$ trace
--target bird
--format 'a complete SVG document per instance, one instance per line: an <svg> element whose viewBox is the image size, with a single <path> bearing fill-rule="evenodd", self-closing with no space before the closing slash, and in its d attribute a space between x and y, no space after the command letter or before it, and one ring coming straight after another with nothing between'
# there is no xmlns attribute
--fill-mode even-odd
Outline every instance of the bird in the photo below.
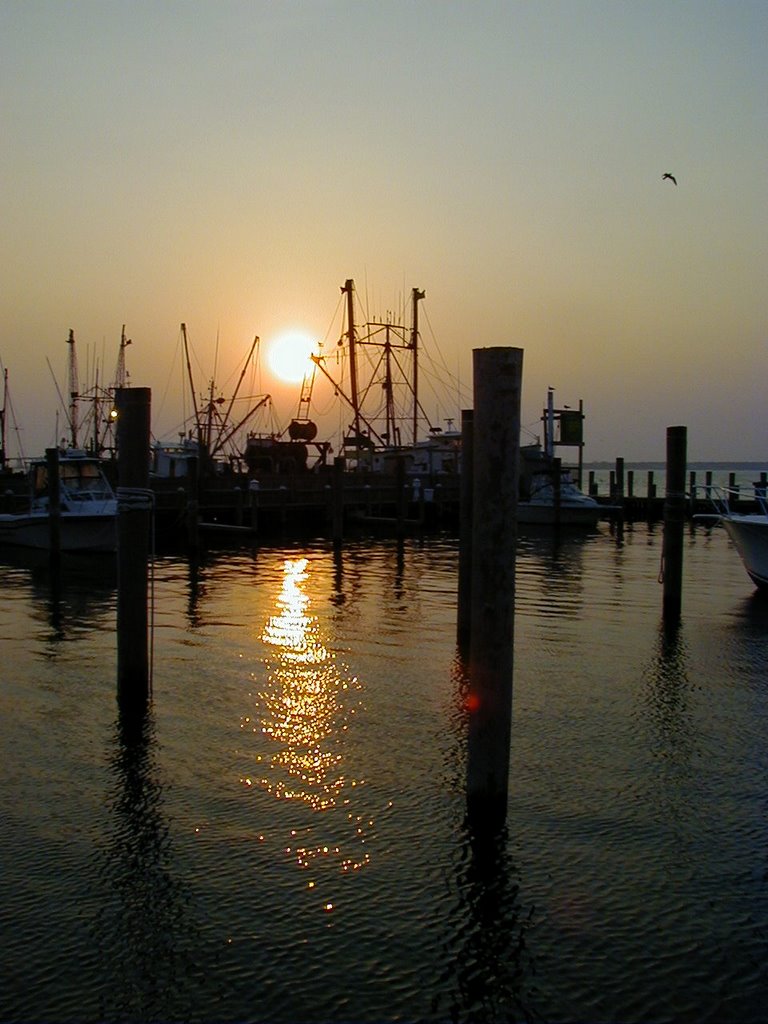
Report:
<svg viewBox="0 0 768 1024"><path fill-rule="evenodd" d="M662 175L662 180L668 179L672 181L674 185L678 185L676 179L671 173L667 172Z"/></svg>

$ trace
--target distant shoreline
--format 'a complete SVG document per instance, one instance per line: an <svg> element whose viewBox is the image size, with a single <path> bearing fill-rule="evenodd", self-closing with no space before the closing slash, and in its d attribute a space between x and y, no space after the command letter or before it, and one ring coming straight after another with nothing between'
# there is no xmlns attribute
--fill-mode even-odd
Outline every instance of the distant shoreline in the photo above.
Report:
<svg viewBox="0 0 768 1024"><path fill-rule="evenodd" d="M731 462L721 461L702 461L688 462L686 467L690 470L736 471L762 471L768 468L768 459L764 462L754 461L735 461ZM649 470L666 470L666 461L637 461L625 459L624 464L625 468ZM616 465L615 461L591 461L583 463L583 467L589 469L614 470Z"/></svg>

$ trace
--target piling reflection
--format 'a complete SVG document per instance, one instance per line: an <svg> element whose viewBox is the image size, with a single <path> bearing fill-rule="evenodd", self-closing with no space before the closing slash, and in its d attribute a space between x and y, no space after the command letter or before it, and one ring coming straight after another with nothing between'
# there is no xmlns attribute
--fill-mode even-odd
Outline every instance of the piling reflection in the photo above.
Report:
<svg viewBox="0 0 768 1024"><path fill-rule="evenodd" d="M465 821L461 837L461 859L457 865L455 883L459 901L452 919L461 922L461 928L455 931L446 951L445 965L431 1010L441 1018L453 1021L527 1021L540 1019L533 1008L530 990L535 967L528 943L528 935L533 925L535 907L524 910L520 900L520 882L509 852L509 837L506 829L477 829Z"/></svg>
<svg viewBox="0 0 768 1024"><path fill-rule="evenodd" d="M648 741L649 753L655 766L655 773L649 776L653 786L651 798L655 815L660 816L676 836L684 835L693 790L697 787L696 763L698 736L691 707L692 684L688 674L688 652L682 624L661 622L656 639L656 650L645 672L646 685L643 691L642 718Z"/></svg>
<svg viewBox="0 0 768 1024"><path fill-rule="evenodd" d="M173 856L169 826L162 812L163 793L154 751L154 727L148 711L122 710L116 723L113 751L110 762L111 786L108 795L112 826L99 853L101 878L104 885L103 901L94 923L94 947L100 951L105 982L99 996L100 1019L116 1021L166 1019L183 1007L190 1020L199 994L190 956L197 939L187 908L188 898Z"/></svg>
<svg viewBox="0 0 768 1024"><path fill-rule="evenodd" d="M106 624L115 607L116 571L114 560L107 555L91 556L85 553L78 555L63 555L53 562L44 551L0 547L0 585L3 590L28 591L39 614L35 616L49 627L47 657L54 658L58 655L60 643L85 632L100 628Z"/></svg>
<svg viewBox="0 0 768 1024"><path fill-rule="evenodd" d="M432 1000L432 1011L438 1018L456 1022L538 1020L527 992L534 972L533 958L528 943L528 934L533 924L534 908L525 909L521 904L519 874L512 860L507 826L495 824L493 817L478 819L468 801L466 814L459 833L454 874L448 881L456 899L445 932L450 936L445 949L445 965ZM445 749L443 771L448 787L459 793L466 787L468 710L467 703L470 693L469 664L459 644L452 666L452 699L447 711L451 740Z"/></svg>

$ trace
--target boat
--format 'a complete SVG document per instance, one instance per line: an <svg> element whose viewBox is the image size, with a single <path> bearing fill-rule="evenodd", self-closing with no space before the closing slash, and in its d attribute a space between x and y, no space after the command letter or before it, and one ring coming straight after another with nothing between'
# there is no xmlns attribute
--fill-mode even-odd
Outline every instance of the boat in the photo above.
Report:
<svg viewBox="0 0 768 1024"><path fill-rule="evenodd" d="M563 466L560 459L554 455L557 446L577 446L579 461L578 468L579 480L581 476L583 444L583 404L576 410L554 408L554 390L549 387L546 406L543 411L544 447L538 442L521 446L520 483L517 511L517 523L548 526L569 526L595 528L600 518L607 510L592 497L582 492L569 467Z"/></svg>
<svg viewBox="0 0 768 1024"><path fill-rule="evenodd" d="M0 514L0 544L49 551L58 537L59 550L63 552L114 552L117 546L117 502L115 494L102 469L100 460L81 449L57 450L59 487L58 516L52 514L50 461L46 458L32 460L29 472L29 493L22 501L24 507Z"/></svg>
<svg viewBox="0 0 768 1024"><path fill-rule="evenodd" d="M714 518L722 524L732 541L751 580L760 590L768 592L768 502L765 486L754 485L754 500L757 506L757 511L746 513L739 513L731 509L729 501L729 493L728 488L708 487L709 497L716 510ZM712 519L707 516L696 516L697 519Z"/></svg>
<svg viewBox="0 0 768 1024"><path fill-rule="evenodd" d="M593 498L583 493L573 479L571 469L560 465L559 461L548 456L537 443L521 447L520 492L517 507L517 519L520 524L551 526L571 526L595 528L605 509Z"/></svg>

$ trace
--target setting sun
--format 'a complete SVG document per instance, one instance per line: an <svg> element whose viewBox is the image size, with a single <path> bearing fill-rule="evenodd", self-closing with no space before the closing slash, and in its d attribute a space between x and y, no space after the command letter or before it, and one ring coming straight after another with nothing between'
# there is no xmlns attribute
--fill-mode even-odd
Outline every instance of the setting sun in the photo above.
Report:
<svg viewBox="0 0 768 1024"><path fill-rule="evenodd" d="M285 382L294 383L300 383L307 372L311 370L312 364L309 357L317 349L314 342L308 335L294 331L282 335L273 340L269 348L267 357L269 366L273 373Z"/></svg>

